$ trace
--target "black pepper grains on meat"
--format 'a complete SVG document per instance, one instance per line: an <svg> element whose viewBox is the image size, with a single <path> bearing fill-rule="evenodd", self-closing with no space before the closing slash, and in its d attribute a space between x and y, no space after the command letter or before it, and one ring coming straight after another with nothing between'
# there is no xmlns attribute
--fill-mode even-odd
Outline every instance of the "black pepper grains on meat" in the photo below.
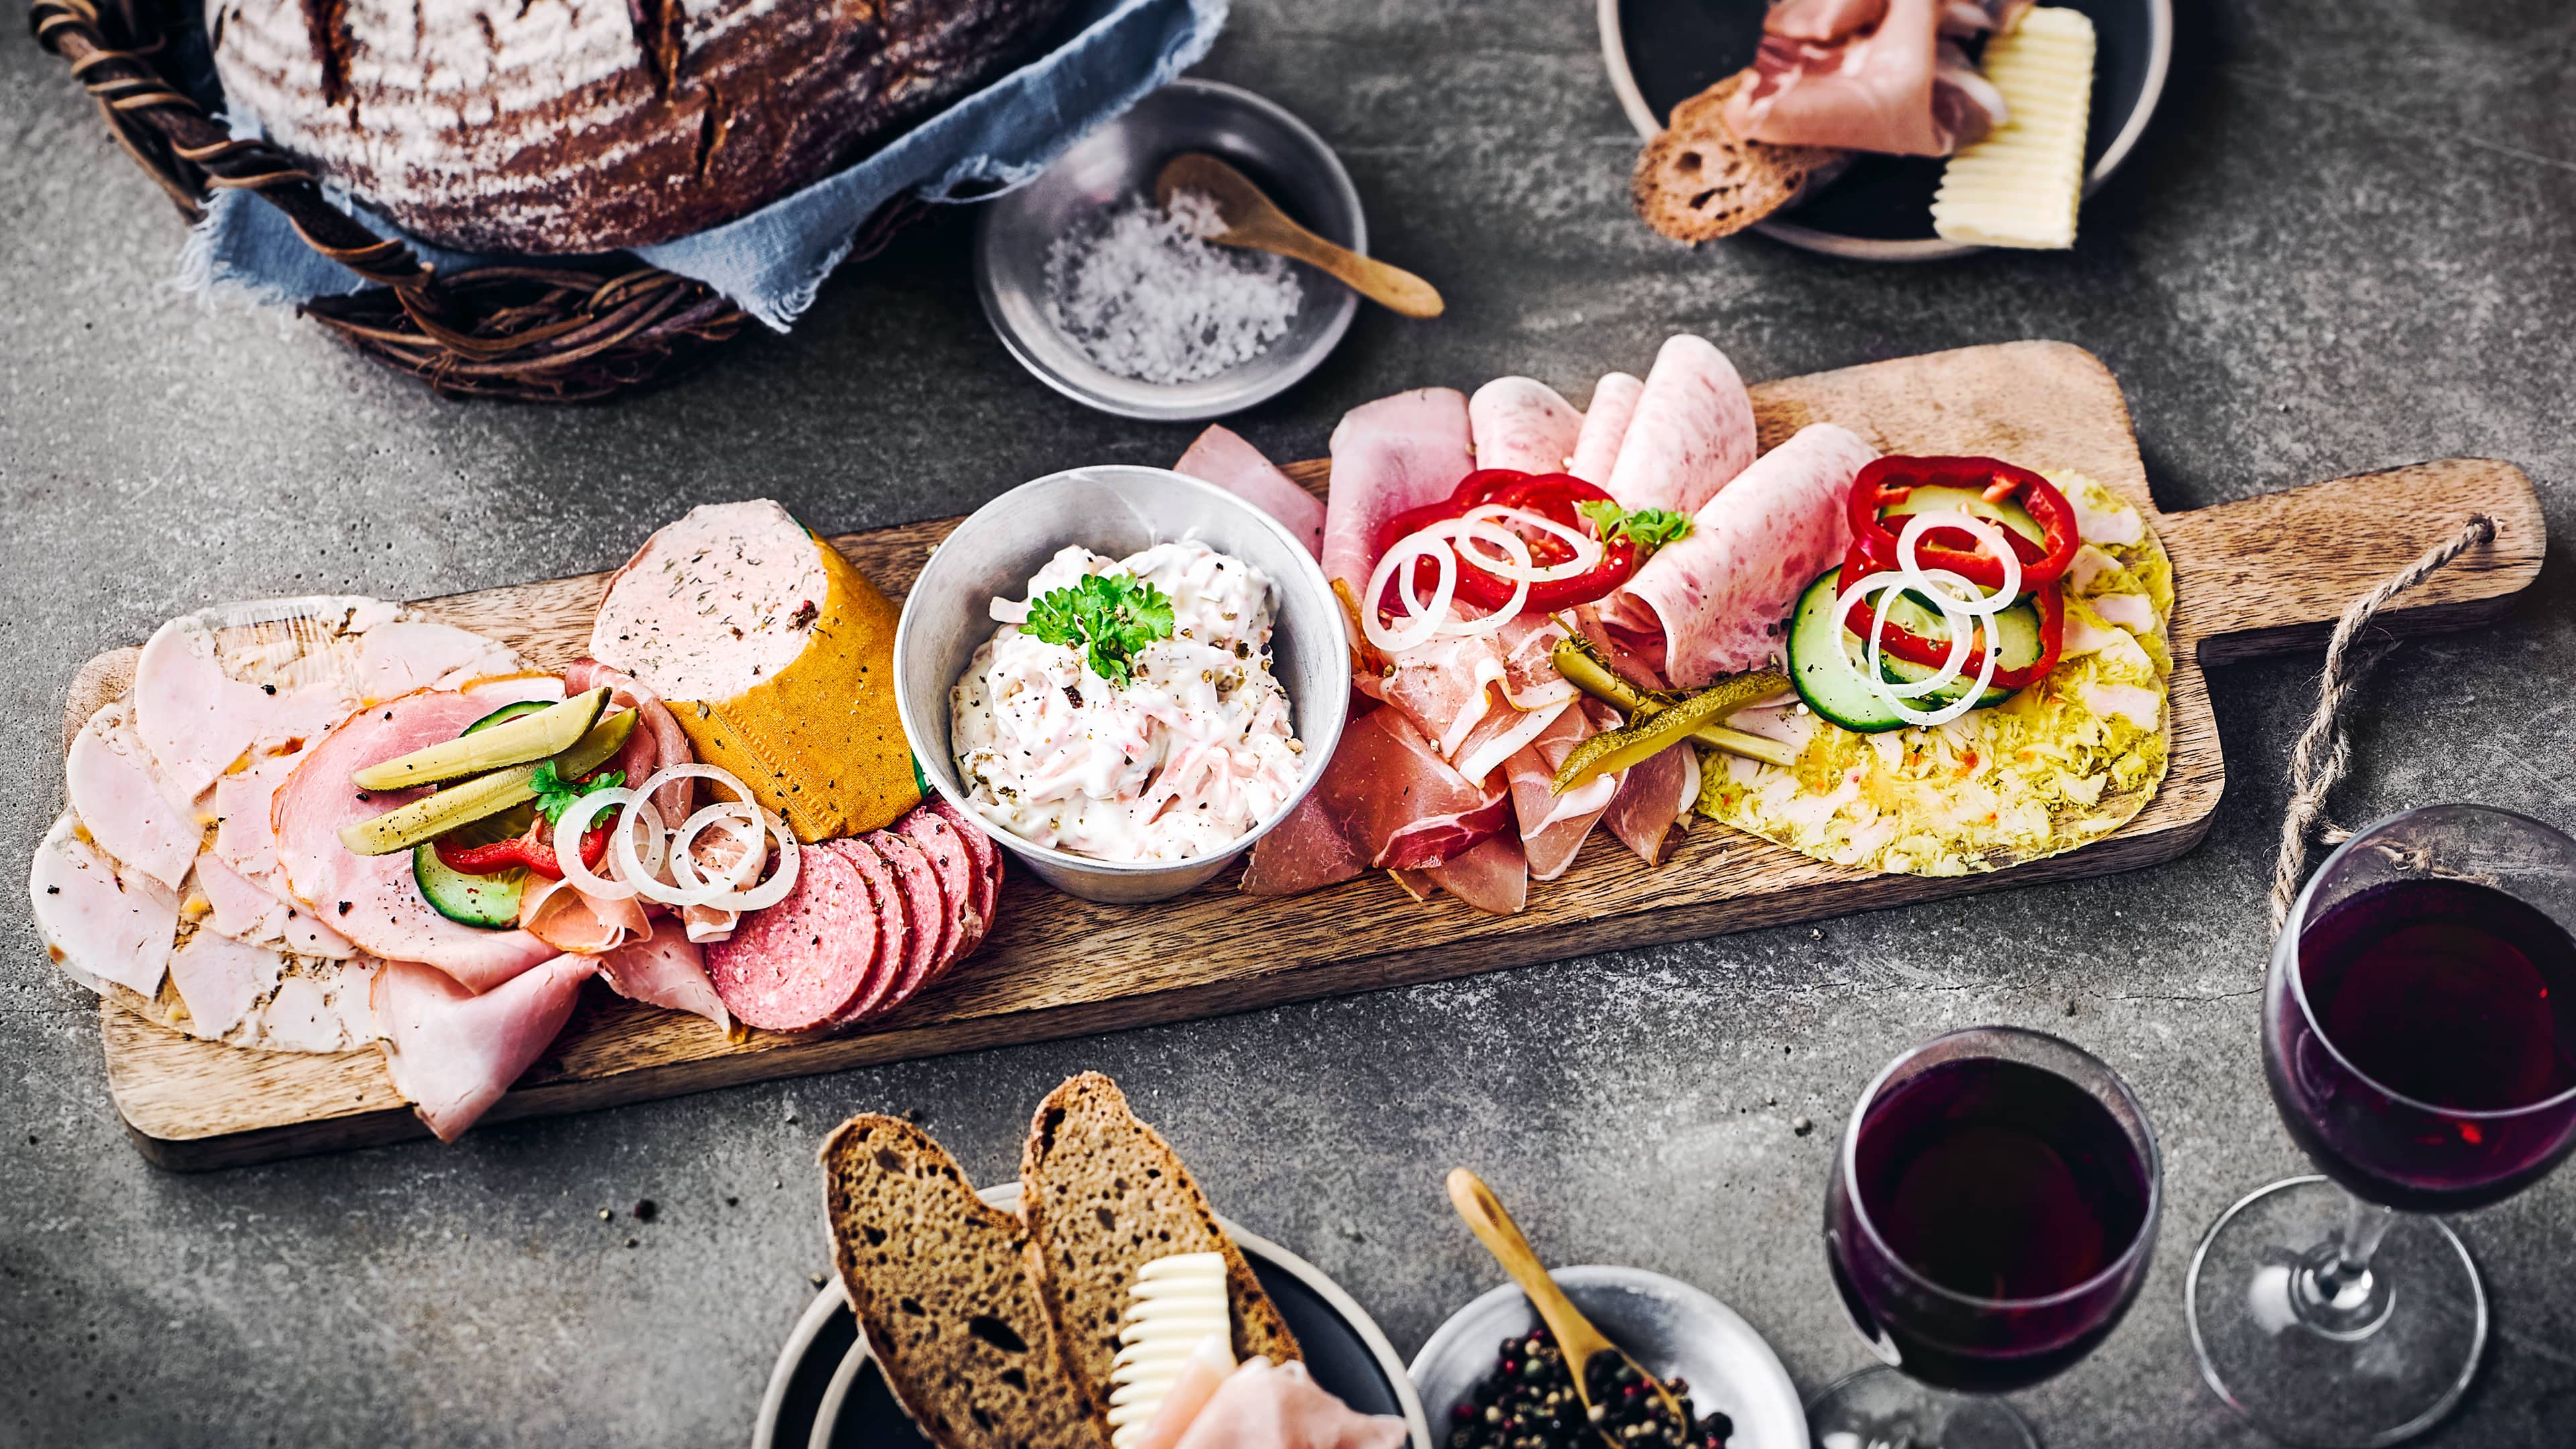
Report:
<svg viewBox="0 0 2576 1449"><path fill-rule="evenodd" d="M1667 1384L1689 1422L1674 1424L1635 1370L1613 1354L1598 1355L1586 1374L1596 1409L1588 1416L1561 1355L1544 1328L1501 1341L1496 1368L1453 1413L1446 1449L1600 1449L1605 1435L1611 1444L1630 1449L1725 1449L1734 1429L1731 1420L1722 1411L1697 1416L1685 1382L1677 1377Z"/></svg>

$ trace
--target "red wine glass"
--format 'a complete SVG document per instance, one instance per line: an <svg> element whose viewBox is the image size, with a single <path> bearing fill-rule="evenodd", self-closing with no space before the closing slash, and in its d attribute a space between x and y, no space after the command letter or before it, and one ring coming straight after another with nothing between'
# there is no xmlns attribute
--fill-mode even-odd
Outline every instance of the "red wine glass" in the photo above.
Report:
<svg viewBox="0 0 2576 1449"><path fill-rule="evenodd" d="M1825 1229L1833 1278L1854 1325L1885 1364L1839 1380L1808 1406L1814 1442L1837 1449L2024 1449L2036 1442L2022 1418L1995 1395L2046 1380L2093 1350L2123 1318L2147 1272L2162 1201L2158 1150L2143 1108L2120 1078L2095 1057L2055 1037L2014 1027L1981 1027L1945 1034L1902 1054L1869 1085L1850 1118L1828 1195Z"/></svg>
<svg viewBox="0 0 2576 1449"><path fill-rule="evenodd" d="M2432 1215L2489 1205L2522 1190L2576 1148L2576 840L2530 818L2467 804L2411 810L2354 835L2320 866L2292 909L2271 955L2263 1022L2267 1080L2289 1133L2323 1173L2272 1184L2231 1206L2200 1243L2187 1283L2187 1311L2203 1375L2217 1394L2276 1439L2302 1446L2392 1445L2433 1425L2456 1404L2475 1372L2489 1328L2485 1295L2473 1262L2456 1236Z"/></svg>

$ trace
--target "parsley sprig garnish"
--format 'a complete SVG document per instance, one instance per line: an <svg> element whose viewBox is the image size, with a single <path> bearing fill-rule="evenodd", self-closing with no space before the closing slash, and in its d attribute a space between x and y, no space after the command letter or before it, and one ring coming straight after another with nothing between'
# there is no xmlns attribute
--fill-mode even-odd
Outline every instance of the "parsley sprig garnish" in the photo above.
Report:
<svg viewBox="0 0 2576 1449"><path fill-rule="evenodd" d="M539 763L529 782L535 791L537 808L549 823L559 822L564 811L584 796L598 791L622 786L625 778L623 770L611 770L598 773L580 782L567 782L560 777L552 760Z"/></svg>
<svg viewBox="0 0 2576 1449"><path fill-rule="evenodd" d="M1117 575L1087 575L1074 585L1051 591L1032 600L1027 621L1021 627L1044 642L1071 647L1086 647L1091 671L1118 686L1130 684L1136 655L1148 643L1172 635L1175 626L1172 601L1150 582Z"/></svg>
<svg viewBox="0 0 2576 1449"><path fill-rule="evenodd" d="M1612 500L1590 500L1576 503L1578 513L1593 524L1598 537L1605 543L1624 535L1649 552L1687 537L1694 527L1690 516L1675 511L1660 509L1627 510Z"/></svg>

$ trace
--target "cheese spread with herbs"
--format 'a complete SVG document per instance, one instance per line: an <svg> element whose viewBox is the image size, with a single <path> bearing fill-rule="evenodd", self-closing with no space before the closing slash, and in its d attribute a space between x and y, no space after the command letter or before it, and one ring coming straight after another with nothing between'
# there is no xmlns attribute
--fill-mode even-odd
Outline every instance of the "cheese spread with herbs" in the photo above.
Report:
<svg viewBox="0 0 2576 1449"><path fill-rule="evenodd" d="M1035 844L1115 862L1179 861L1223 850L1286 804L1300 777L1302 746L1293 736L1289 699L1270 670L1274 611L1272 582L1251 564L1194 542L1178 540L1114 561L1077 544L1061 550L1030 581L1026 603L996 598L991 614L1003 624L976 652L952 692L952 742L971 803L985 819Z"/></svg>

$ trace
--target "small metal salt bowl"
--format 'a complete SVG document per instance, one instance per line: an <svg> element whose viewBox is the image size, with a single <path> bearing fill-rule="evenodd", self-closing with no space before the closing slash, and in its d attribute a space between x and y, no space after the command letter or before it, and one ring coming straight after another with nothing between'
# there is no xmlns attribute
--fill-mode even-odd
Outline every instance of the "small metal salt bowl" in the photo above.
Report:
<svg viewBox="0 0 2576 1449"><path fill-rule="evenodd" d="M1062 548L1076 543L1114 559L1160 542L1191 539L1246 561L1270 579L1274 588L1273 672L1288 696L1302 763L1297 789L1278 810L1224 850L1175 862L1116 863L1036 845L994 825L986 832L1050 885L1080 898L1115 903L1153 902L1186 893L1217 874L1286 816L1316 783L1338 743L1347 715L1349 646L1341 608L1312 553L1269 514L1221 488L1168 470L1132 465L1102 465L1052 474L1006 492L964 520L933 553L904 601L894 645L898 712L921 771L940 794L980 822L958 771L952 744L951 691L977 648L999 627L989 613L993 599L1024 599L1030 578Z"/></svg>
<svg viewBox="0 0 2576 1449"><path fill-rule="evenodd" d="M1301 262L1288 263L1302 285L1303 301L1287 332L1255 357L1212 378L1185 384L1161 384L1121 377L1098 366L1056 326L1048 300L1046 264L1050 244L1131 198L1151 198L1156 177L1172 157L1192 150L1216 155L1249 176L1290 216L1324 238L1365 254L1367 229L1356 189L1330 146L1294 115L1254 93L1212 81L1181 79L1156 92L1076 145L1033 182L982 205L975 242L976 285L987 319L1004 345L1034 376L1068 397L1114 415L1156 421L1201 421L1240 411L1275 396L1313 372L1347 332L1359 303L1355 292Z"/></svg>

